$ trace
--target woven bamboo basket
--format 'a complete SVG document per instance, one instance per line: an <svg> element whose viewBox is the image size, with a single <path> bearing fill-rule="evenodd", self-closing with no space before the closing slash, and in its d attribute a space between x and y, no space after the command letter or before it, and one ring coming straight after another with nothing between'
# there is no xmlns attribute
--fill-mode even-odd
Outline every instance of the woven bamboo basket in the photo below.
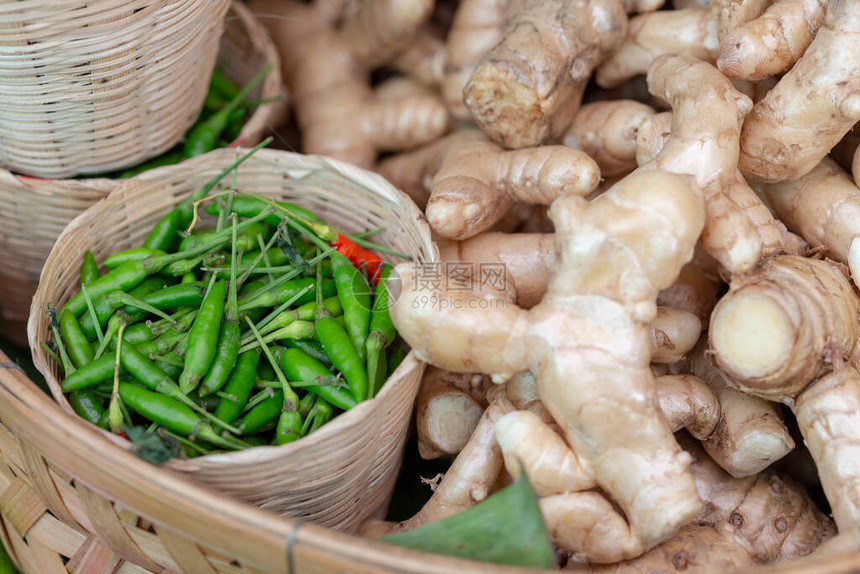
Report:
<svg viewBox="0 0 860 574"><path fill-rule="evenodd" d="M35 179L16 175L0 168L0 242L5 264L0 267L0 282L4 295L0 300L0 335L26 347L26 324L30 305L42 266L57 237L72 219L113 190L119 182L103 178L60 180ZM256 71L268 63L272 66L263 81L251 95L252 99L267 99L280 96L282 101L260 105L242 129L240 140L251 147L260 141L286 104L286 94L282 92L279 58L275 47L267 33L241 1L234 1L226 17L217 63L230 79L240 85L247 83Z"/></svg>
<svg viewBox="0 0 860 574"><path fill-rule="evenodd" d="M59 178L107 172L136 165L165 151L177 143L202 108L229 0L93 0L89 1L26 0L0 3L0 144L0 165L19 173L41 177Z"/></svg>
<svg viewBox="0 0 860 574"><path fill-rule="evenodd" d="M375 510L387 504L397 474L413 405L424 366L411 352L373 400L363 402L304 439L278 447L263 446L232 453L214 454L185 461L172 459L167 466L217 490L279 513L287 514L346 531L353 530ZM179 165L153 170L122 186L73 221L59 238L46 262L32 306L28 333L36 367L43 373L56 400L66 412L73 413L59 387L56 366L39 346L49 338L50 327L45 310L49 301L61 306L78 289L77 278L84 251L90 249L98 261L115 251L140 245L156 220L230 164L238 153L233 150L218 150ZM376 236L378 241L419 261L435 261L437 256L428 227L415 204L381 177L341 162L269 150L259 152L238 169L237 186L268 197L293 202L308 208L346 232L383 227L388 230ZM104 433L124 449L131 446L126 440Z"/></svg>
<svg viewBox="0 0 860 574"><path fill-rule="evenodd" d="M0 351L0 536L23 574L109 573L269 574L524 574L527 570L500 567L410 551L278 515L225 496L191 481L186 475L150 465L108 439L100 430L66 413ZM854 574L860 571L860 550L778 564L754 570L752 574Z"/></svg>

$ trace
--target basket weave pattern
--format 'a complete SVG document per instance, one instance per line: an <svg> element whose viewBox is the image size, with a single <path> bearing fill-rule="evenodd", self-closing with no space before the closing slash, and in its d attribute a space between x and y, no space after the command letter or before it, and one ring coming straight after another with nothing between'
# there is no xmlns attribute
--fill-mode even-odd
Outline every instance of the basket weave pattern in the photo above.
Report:
<svg viewBox="0 0 860 574"><path fill-rule="evenodd" d="M360 404L305 439L279 447L259 447L238 452L209 455L186 461L171 460L168 466L218 490L273 511L309 519L320 525L351 531L388 500L395 481L413 405L424 367L411 352L375 399ZM83 254L89 248L99 261L111 252L139 245L155 222L176 203L200 187L235 159L237 151L219 150L179 165L153 170L119 188L107 198L74 220L60 237L46 263L32 307L28 332L36 366L45 376L55 398L66 412L73 413L59 387L56 366L38 345L50 335L45 306L51 301L59 307L78 289L77 278ZM379 176L342 163L278 151L261 151L238 168L238 188L305 206L346 232L383 227L387 230L376 237L379 242L421 261L435 261L436 253L427 224L415 204ZM115 443L127 449L128 442L105 433Z"/></svg>
<svg viewBox="0 0 860 574"><path fill-rule="evenodd" d="M17 176L0 168L0 247L0 252L4 253L4 264L0 269L0 287L5 295L0 300L0 334L26 347L26 322L32 297L35 292L42 266L57 237L71 220L97 201L105 197L119 183L110 179L98 178L75 180L44 180ZM234 1L226 18L217 61L229 78L242 86L266 63L270 64L270 69L263 81L249 97L254 100L281 97L281 102L260 105L243 128L240 136L245 145L252 146L259 142L285 103L286 95L281 93L282 86L278 54L266 31L257 21L243 3Z"/></svg>
<svg viewBox="0 0 860 574"><path fill-rule="evenodd" d="M27 0L0 3L0 164L16 172L35 176L57 178L106 172L131 166L162 153L177 143L200 111L207 89L229 0L100 0L88 1Z"/></svg>

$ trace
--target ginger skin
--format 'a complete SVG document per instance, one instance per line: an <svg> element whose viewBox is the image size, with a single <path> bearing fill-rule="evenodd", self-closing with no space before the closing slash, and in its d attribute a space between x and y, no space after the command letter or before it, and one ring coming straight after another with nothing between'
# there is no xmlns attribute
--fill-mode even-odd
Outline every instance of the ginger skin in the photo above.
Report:
<svg viewBox="0 0 860 574"><path fill-rule="evenodd" d="M715 259L729 275L748 272L760 261L781 252L792 252L796 249L794 241L747 184L740 172L735 168L730 176L726 167L736 162L737 155L725 153L720 163L712 166L718 176L705 179L708 172L703 170L699 177L705 193L707 216L705 230L700 240L707 253ZM667 112L652 116L643 122L637 135L637 161L642 164L652 161L662 149L675 121L674 114ZM740 92L734 92L741 98Z"/></svg>
<svg viewBox="0 0 860 574"><path fill-rule="evenodd" d="M824 18L829 0L777 0L760 16L731 30L724 36L720 36L721 43L717 65L724 74L732 79L757 80L783 73L792 67L803 55L813 40ZM731 0L719 0L725 3L732 4Z"/></svg>
<svg viewBox="0 0 860 574"><path fill-rule="evenodd" d="M691 467L699 491L706 502L705 509L675 536L649 552L635 559L611 565L585 565L570 560L565 570L593 574L665 574L671 572L687 574L703 574L707 572L729 572L737 568L797 559L810 554L824 541L831 540L834 533L833 522L818 509L802 487L783 476L771 471L741 479L732 478L723 471L692 441L682 436L680 440L683 446L695 459Z"/></svg>
<svg viewBox="0 0 860 574"><path fill-rule="evenodd" d="M787 226L801 235L814 247L827 247L830 254L843 262L848 262L851 244L860 234L860 190L846 173L831 159L825 158L809 173L792 182L765 184L755 184L754 187Z"/></svg>
<svg viewBox="0 0 860 574"><path fill-rule="evenodd" d="M302 152L325 155L368 168L375 163L378 151L403 150L434 140L447 131L448 117L443 104L436 96L411 94L398 100L381 100L370 87L370 72L406 49L420 26L428 17L432 8L432 0L362 2L356 11L346 15L337 30L331 20L343 6L306 5L290 0L252 0L248 5L268 29L280 52L283 77L290 90L298 124L302 135Z"/></svg>
<svg viewBox="0 0 860 574"><path fill-rule="evenodd" d="M651 323L652 340L651 361L655 363L676 363L682 360L687 352L695 346L702 332L702 322L695 314L679 309L668 307L658 307L656 316Z"/></svg>
<svg viewBox="0 0 860 574"><path fill-rule="evenodd" d="M846 366L836 370L815 382L797 398L794 408L801 429L805 429L804 438L818 468L822 486L832 509L833 516L840 533L856 533L860 527L860 457L857 456L860 424L860 374L852 367Z"/></svg>
<svg viewBox="0 0 860 574"><path fill-rule="evenodd" d="M516 201L547 205L562 194L586 195L596 187L600 177L598 165L583 152L562 146L546 146L527 150L504 151L477 130L463 130L413 152L393 157L380 163L376 171L415 198L430 192L425 211L429 223L435 232L444 237L463 239L477 235L498 221Z"/></svg>
<svg viewBox="0 0 860 574"><path fill-rule="evenodd" d="M821 28L801 59L755 107L743 127L739 165L745 175L757 181L772 182L795 180L811 171L860 119L860 54L856 49L856 39L860 31L860 3L848 0L832 0Z"/></svg>
<svg viewBox="0 0 860 574"><path fill-rule="evenodd" d="M511 293L511 300L522 308L528 309L539 303L546 291L551 267L555 259L554 238L552 234L530 233L520 233L512 234L487 232L463 241L439 241L440 259L445 262L465 262L472 266L495 264L504 265L504 288Z"/></svg>
<svg viewBox="0 0 860 574"><path fill-rule="evenodd" d="M636 75L644 74L655 59L664 54L684 54L712 63L716 61L718 46L716 28L709 9L690 9L684 10L661 11L639 15L630 20L626 40L597 68L596 81L599 86L606 88L617 87ZM672 34L667 34L667 30L672 30Z"/></svg>
<svg viewBox="0 0 860 574"><path fill-rule="evenodd" d="M595 159L604 178L628 173L637 167L636 158L636 135L640 124L648 117L655 113L651 107L632 100L614 100L603 102L597 102L583 105L576 114L571 125L563 136L562 141L566 146L582 150Z"/></svg>
<svg viewBox="0 0 860 574"><path fill-rule="evenodd" d="M716 24L717 37L722 42L729 32L742 25L761 16L768 7L772 4L774 0L712 0L710 4L711 14Z"/></svg>
<svg viewBox="0 0 860 574"><path fill-rule="evenodd" d="M463 88L463 100L477 123L492 140L509 149L517 149L557 140L569 126L577 110L592 70L623 41L626 28L626 15L619 0L522 0L511 4L517 9L510 13L502 39L483 55ZM542 63L538 66L534 65L537 57Z"/></svg>

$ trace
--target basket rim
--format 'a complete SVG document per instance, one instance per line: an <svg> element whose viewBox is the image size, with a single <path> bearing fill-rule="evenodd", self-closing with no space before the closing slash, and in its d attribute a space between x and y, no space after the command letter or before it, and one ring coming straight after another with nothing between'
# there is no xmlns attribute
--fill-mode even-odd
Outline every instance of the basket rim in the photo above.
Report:
<svg viewBox="0 0 860 574"><path fill-rule="evenodd" d="M92 217L93 210L103 211L124 203L129 196L138 197L148 189L160 184L163 176L178 170L193 170L197 165L217 161L229 164L236 158L237 149L222 148L185 161L180 164L149 170L120 184L107 196L74 218L58 237L44 265L36 295L33 299L27 324L27 337L36 367L47 379L55 401L58 401L59 383L49 374L45 373L48 363L36 338L37 324L45 321L43 310L39 306L39 293L43 291L44 275L50 262L59 257L58 251L66 236L77 233L87 219ZM328 170L368 186L377 186L381 196L394 195L409 216L417 217L421 212L409 196L396 188L379 175L350 164L322 156L311 156L279 150L261 149L255 153L251 160L264 162L291 161L304 164L309 171ZM403 361L387 380L375 397L338 416L315 433L319 440L357 423L369 411L396 391L398 382L406 380L410 374L423 366L414 350L410 349ZM169 460L165 466L177 470L189 470L200 464L239 463L252 456L258 460L284 456L308 446L306 437L287 444L276 446L267 445L230 453L217 453L186 460ZM131 451L131 445L129 441L92 426L120 448ZM432 240L427 222L419 222L419 226L424 228L427 239L432 247L429 253L432 261L438 259L438 248ZM62 301L54 301L58 306Z"/></svg>

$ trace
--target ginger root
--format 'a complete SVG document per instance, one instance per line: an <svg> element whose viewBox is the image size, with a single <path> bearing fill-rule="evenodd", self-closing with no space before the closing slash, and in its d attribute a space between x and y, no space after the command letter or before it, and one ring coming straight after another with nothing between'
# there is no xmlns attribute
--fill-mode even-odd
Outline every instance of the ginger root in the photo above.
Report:
<svg viewBox="0 0 860 574"><path fill-rule="evenodd" d="M411 529L456 514L473 506L487 497L495 484L503 465L502 455L494 434L494 424L500 417L513 410L513 406L503 398L492 402L483 413L474 431L466 444L455 459L448 471L436 487L433 495L420 511L406 521L395 523L372 519L365 522L360 528L359 533L364 536L378 538L392 533Z"/></svg>
<svg viewBox="0 0 860 574"><path fill-rule="evenodd" d="M758 80L785 72L799 60L813 40L824 18L829 0L777 0L758 17L730 30L728 34L720 36L721 43L717 65L724 74L733 79ZM729 0L719 0L725 4L737 4ZM758 0L751 2L761 4Z"/></svg>
<svg viewBox="0 0 860 574"><path fill-rule="evenodd" d="M708 438L714 431L720 419L720 412L721 408L716 395L710 387L700 379L691 375L666 375L655 378L657 393L661 410L668 421L671 428L675 431L685 428L691 435L700 440Z"/></svg>
<svg viewBox="0 0 860 574"><path fill-rule="evenodd" d="M860 527L860 457L858 453L860 441L860 374L853 367L845 366L834 371L815 382L797 398L794 410L805 441L816 464L824 491L831 506L833 516L840 533L856 533Z"/></svg>
<svg viewBox="0 0 860 574"><path fill-rule="evenodd" d="M676 363L682 360L688 351L694 347L702 332L702 322L695 314L679 309L668 307L658 307L656 316L651 323L652 342L651 351L651 361L655 363Z"/></svg>
<svg viewBox="0 0 860 574"><path fill-rule="evenodd" d="M475 378L482 380L483 376L459 373L452 373L430 366L425 373L416 403L416 421L419 454L423 459L430 460L445 455L459 453L473 433L484 410L484 406L475 397L471 392Z"/></svg>
<svg viewBox="0 0 860 574"><path fill-rule="evenodd" d="M492 140L507 148L514 149L538 145L558 138L570 125L592 71L623 39L626 27L626 15L619 0L521 0L510 4L510 11L502 37L478 62L463 89L463 100L477 123Z"/></svg>
<svg viewBox="0 0 860 574"><path fill-rule="evenodd" d="M860 118L860 53L856 48L856 39L860 31L860 3L849 0L832 0L821 28L801 59L755 107L743 126L739 164L741 171L750 178L766 182L793 181L811 171L854 125Z"/></svg>
<svg viewBox="0 0 860 574"><path fill-rule="evenodd" d="M856 412L860 404L860 375L843 361L852 356L860 329L860 302L841 265L832 262L785 256L769 261L731 290L715 308L710 330L710 337L716 363L738 388L767 399L782 401L793 408L801 432L819 471L825 494L830 502L841 533L853 536L860 530L860 459L855 454L860 435Z"/></svg>
<svg viewBox="0 0 860 574"><path fill-rule="evenodd" d="M829 371L834 358L850 356L860 331L858 320L860 305L842 266L831 262L792 256L783 256L766 261L755 271L732 282L729 293L719 301L712 315L709 338L716 365L741 390L772 400L786 400L803 390L809 382Z"/></svg>
<svg viewBox="0 0 860 574"><path fill-rule="evenodd" d="M764 184L755 184L754 187L787 226L803 236L814 247L827 247L832 255L842 262L848 262L850 249L853 241L860 236L860 190L846 173L831 159L825 158L812 171L792 182Z"/></svg>
<svg viewBox="0 0 860 574"><path fill-rule="evenodd" d="M661 11L639 15L630 20L626 38L619 48L597 68L596 81L601 87L608 88L619 86L634 76L646 73L650 65L662 54L684 54L712 63L716 61L718 46L716 27L709 9L688 9L682 10Z"/></svg>
<svg viewBox="0 0 860 574"><path fill-rule="evenodd" d="M596 161L603 177L626 174L636 168L636 142L638 126L647 118L655 113L651 107L632 100L614 100L587 104L580 108L562 139L566 146L583 150Z"/></svg>
<svg viewBox="0 0 860 574"><path fill-rule="evenodd" d="M370 89L370 72L406 49L420 26L430 14L433 0L362 2L356 11L347 13L337 29L331 20L346 8L338 4L307 5L291 0L252 0L248 5L268 29L280 52L283 77L292 95L291 99L302 136L302 152L325 155L370 168L375 163L378 152L407 149L436 139L448 129L448 114L442 102L433 95L412 94L397 100L381 99Z"/></svg>
<svg viewBox="0 0 860 574"><path fill-rule="evenodd" d="M690 371L705 382L717 395L720 406L720 418L712 433L702 441L703 447L712 459L736 479L757 474L790 453L795 445L783 421L781 412L776 405L759 397L740 392L730 386L721 372L712 366L706 352L708 343L704 340L690 355Z"/></svg>
<svg viewBox="0 0 860 574"><path fill-rule="evenodd" d="M814 503L800 486L777 473L770 471L743 479L736 479L727 475L692 441L681 436L682 445L694 458L691 469L707 507L675 536L638 558L612 565L585 565L571 560L565 570L594 574L664 574L671 572L690 574L731 571L738 568L796 559L808 555L834 535L833 522L815 507Z"/></svg>
<svg viewBox="0 0 860 574"><path fill-rule="evenodd" d="M736 168L729 173L728 167L737 163L736 150L723 150L722 156L717 156L709 170L701 169L698 177L703 187L708 214L704 231L700 240L705 250L730 274L747 272L762 260L781 252L793 252L797 247L793 237L787 234L783 225L776 220L746 182L740 172ZM662 149L675 121L674 114L666 112L652 116L643 122L637 135L637 161L642 165L652 161ZM731 88L737 98L745 98L740 93ZM721 78L720 82L725 89L730 85Z"/></svg>
<svg viewBox="0 0 860 574"><path fill-rule="evenodd" d="M463 241L439 241L440 259L447 263L462 262L467 264L467 269L473 273L479 273L489 265L504 266L502 277L504 290L510 293L510 299L520 307L528 309L539 303L546 291L551 267L555 259L554 236L550 234L534 233L520 233L512 234L487 232Z"/></svg>
<svg viewBox="0 0 860 574"><path fill-rule="evenodd" d="M504 151L477 130L463 130L415 151L380 161L377 171L394 184L419 200L430 192L425 211L429 224L441 236L459 239L471 237L487 229L502 217L515 201L547 205L563 194L586 195L597 186L600 175L596 163L583 152L562 146L548 146L526 150Z"/></svg>

